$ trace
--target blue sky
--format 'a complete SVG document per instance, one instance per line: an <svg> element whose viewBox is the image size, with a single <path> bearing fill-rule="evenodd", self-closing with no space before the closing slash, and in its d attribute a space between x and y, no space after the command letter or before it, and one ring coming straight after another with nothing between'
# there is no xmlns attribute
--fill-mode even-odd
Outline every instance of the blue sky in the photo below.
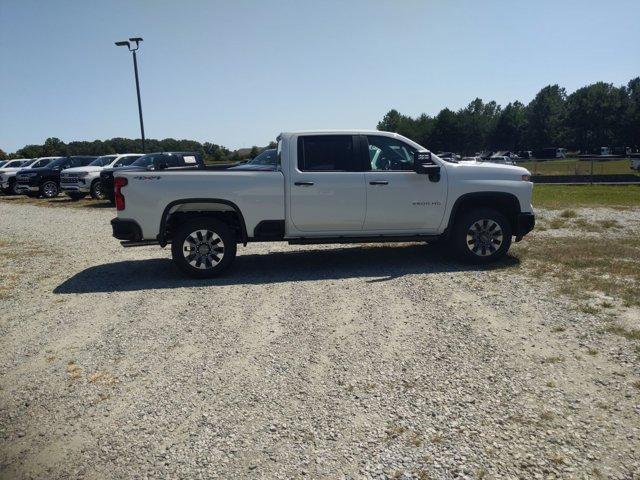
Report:
<svg viewBox="0 0 640 480"><path fill-rule="evenodd" d="M619 85L640 74L640 4L637 0L581 1L546 0L526 1L415 1L411 0L367 1L180 1L156 0L64 1L0 0L0 148L8 152L54 135L65 141L139 136L139 131L131 55L123 48L114 47L114 41L136 36L143 37L139 61L146 134L151 138L186 138L214 142L231 148L266 144L281 131L322 128L372 128L391 107L407 114L436 113L443 107L460 108L476 97L504 104L513 100L530 101L541 87L556 82L571 92L583 85L601 80Z"/></svg>

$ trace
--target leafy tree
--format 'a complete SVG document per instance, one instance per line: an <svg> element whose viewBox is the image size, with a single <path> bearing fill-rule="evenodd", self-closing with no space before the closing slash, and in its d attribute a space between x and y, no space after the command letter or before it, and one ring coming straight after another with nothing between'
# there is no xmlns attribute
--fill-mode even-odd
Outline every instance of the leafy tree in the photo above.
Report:
<svg viewBox="0 0 640 480"><path fill-rule="evenodd" d="M627 103L626 98L626 89L620 89L603 82L600 82L578 89L568 97L566 123L568 130L568 138L573 146L588 151L592 151L601 146L613 145L617 140L621 140L622 123L625 117Z"/></svg>
<svg viewBox="0 0 640 480"><path fill-rule="evenodd" d="M564 126L566 104L566 90L556 85L550 85L543 88L530 103L527 108L528 136L528 143L531 149L537 149L560 146L565 135Z"/></svg>
<svg viewBox="0 0 640 480"><path fill-rule="evenodd" d="M262 151L256 146L252 146L251 151L250 149L249 157L252 159L259 155L259 153Z"/></svg>
<svg viewBox="0 0 640 480"><path fill-rule="evenodd" d="M8 156L1 148L0 150L0 160L5 160L9 157Z"/></svg>
<svg viewBox="0 0 640 480"><path fill-rule="evenodd" d="M525 149L525 137L527 129L527 115L526 108L520 101L516 101L507 105L500 113L492 133L490 143L493 149L506 149L514 151Z"/></svg>

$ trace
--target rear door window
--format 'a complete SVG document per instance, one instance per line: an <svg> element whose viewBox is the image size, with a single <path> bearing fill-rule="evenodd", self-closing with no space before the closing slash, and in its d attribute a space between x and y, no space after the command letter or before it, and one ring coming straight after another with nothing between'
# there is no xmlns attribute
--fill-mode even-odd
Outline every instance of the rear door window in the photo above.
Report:
<svg viewBox="0 0 640 480"><path fill-rule="evenodd" d="M302 171L354 171L354 143L352 135L318 135L316 136L303 136L298 138L298 169Z"/></svg>

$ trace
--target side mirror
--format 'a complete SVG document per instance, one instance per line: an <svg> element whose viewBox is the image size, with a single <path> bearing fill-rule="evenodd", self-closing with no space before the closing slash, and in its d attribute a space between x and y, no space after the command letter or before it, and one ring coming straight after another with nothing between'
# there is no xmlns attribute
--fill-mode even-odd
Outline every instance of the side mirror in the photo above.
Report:
<svg viewBox="0 0 640 480"><path fill-rule="evenodd" d="M146 170L151 171L155 170L156 168L154 164L151 164L146 166Z"/></svg>
<svg viewBox="0 0 640 480"><path fill-rule="evenodd" d="M440 166L432 162L431 152L425 151L418 151L414 153L414 169L416 173L421 174L436 175L440 173Z"/></svg>

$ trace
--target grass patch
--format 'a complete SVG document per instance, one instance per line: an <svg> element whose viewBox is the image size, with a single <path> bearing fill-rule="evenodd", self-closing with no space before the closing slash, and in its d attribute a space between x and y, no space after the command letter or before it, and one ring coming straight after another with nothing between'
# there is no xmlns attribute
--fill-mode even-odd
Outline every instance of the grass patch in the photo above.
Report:
<svg viewBox="0 0 640 480"><path fill-rule="evenodd" d="M575 218L579 215L574 211L576 210L572 210L568 209L569 210L564 210L560 213L560 217L565 218Z"/></svg>
<svg viewBox="0 0 640 480"><path fill-rule="evenodd" d="M640 207L640 186L636 185L553 185L539 184L534 186L533 193L533 206L554 209L565 209L573 207Z"/></svg>
<svg viewBox="0 0 640 480"><path fill-rule="evenodd" d="M627 329L620 325L610 325L603 330L607 333L610 333L621 336L629 340L640 340L640 329Z"/></svg>
<svg viewBox="0 0 640 480"><path fill-rule="evenodd" d="M538 278L556 278L559 282L559 288L561 292L583 302L590 292L600 292L614 299L621 299L626 306L640 305L640 297L637 293L640 286L640 238L635 235L615 238L600 237L597 242L587 238L566 237L546 238L539 237L533 241L520 243L514 246L514 254L521 260L518 268ZM584 304L579 308L586 313L596 313L600 310L595 306Z"/></svg>
<svg viewBox="0 0 640 480"><path fill-rule="evenodd" d="M542 363L546 363L553 364L562 363L566 360L563 356L557 355L556 356L552 356L546 357L543 359Z"/></svg>

